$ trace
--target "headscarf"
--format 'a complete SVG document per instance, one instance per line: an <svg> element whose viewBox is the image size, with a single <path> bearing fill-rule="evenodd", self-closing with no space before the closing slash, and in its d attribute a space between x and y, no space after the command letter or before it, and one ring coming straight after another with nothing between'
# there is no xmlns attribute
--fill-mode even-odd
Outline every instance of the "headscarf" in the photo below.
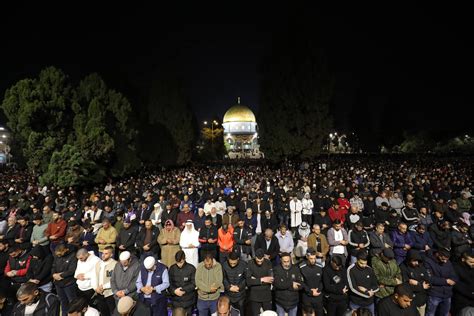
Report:
<svg viewBox="0 0 474 316"><path fill-rule="evenodd" d="M165 229L167 232L171 232L175 228L174 225L173 221L170 219L168 219L165 223Z"/></svg>

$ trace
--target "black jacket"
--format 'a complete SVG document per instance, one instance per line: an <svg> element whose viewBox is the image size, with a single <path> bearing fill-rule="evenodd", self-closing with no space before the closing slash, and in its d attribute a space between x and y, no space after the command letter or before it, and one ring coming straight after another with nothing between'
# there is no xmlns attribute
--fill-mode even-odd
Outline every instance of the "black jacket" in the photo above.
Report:
<svg viewBox="0 0 474 316"><path fill-rule="evenodd" d="M278 239L274 236L273 235L269 246L267 249L267 247L265 238L266 237L262 234L257 237L254 247L255 251L259 249L263 249L265 252L265 254L270 256L270 260L274 261L277 255L278 255L280 251Z"/></svg>
<svg viewBox="0 0 474 316"><path fill-rule="evenodd" d="M225 293L230 299L232 303L237 302L245 298L246 281L246 277L245 273L247 269L247 263L241 260L240 259L238 265L232 268L227 261L222 264L223 274L223 281ZM230 291L231 285L237 285L239 288L239 292L235 293Z"/></svg>
<svg viewBox="0 0 474 316"><path fill-rule="evenodd" d="M251 252L251 245L249 244L250 245L245 244L246 239L247 240L251 240L252 236L252 233L250 229L244 226L243 228L237 227L234 230L233 237L234 235L235 245L235 250L239 255L242 253L246 254L250 254Z"/></svg>
<svg viewBox="0 0 474 316"><path fill-rule="evenodd" d="M410 285L411 289L412 289L414 294L413 301L418 308L426 303L427 295L426 291L423 287L423 281L430 284L430 279L428 273L426 269L421 262L420 262L418 267L412 267L410 266L405 262L400 265L400 269L402 274L402 281L408 284L410 278L418 281L418 285Z"/></svg>
<svg viewBox="0 0 474 316"><path fill-rule="evenodd" d="M272 229L274 232L276 231L278 226L278 222L274 215L272 215L269 219L264 216L261 219L261 228L263 233L267 228L268 228Z"/></svg>
<svg viewBox="0 0 474 316"><path fill-rule="evenodd" d="M162 212L161 219L161 223L163 223L164 224L167 220L171 219L176 227L177 224L177 220L178 210L176 209L172 209L168 214L167 210L165 210Z"/></svg>
<svg viewBox="0 0 474 316"><path fill-rule="evenodd" d="M346 270L343 268L337 271L332 268L331 264L327 264L323 271L323 277L324 293L326 298L331 301L340 301L347 300L348 296L348 291L345 295L343 291L345 287L349 289Z"/></svg>
<svg viewBox="0 0 474 316"><path fill-rule="evenodd" d="M373 290L375 293L379 290L377 278L372 268L368 266L362 269L357 266L357 264L351 264L347 270L347 277L350 291L349 293L350 301L358 305L363 306L367 306L374 303L374 299L375 295L370 297L368 293L363 293L359 290L358 286L362 286L368 290Z"/></svg>
<svg viewBox="0 0 474 316"><path fill-rule="evenodd" d="M32 316L60 316L60 303L58 297L54 294L50 293L46 293L40 290L39 293L39 302ZM13 309L12 316L21 316L25 315L25 305L18 302Z"/></svg>
<svg viewBox="0 0 474 316"><path fill-rule="evenodd" d="M439 226L435 223L429 227L429 232L434 244L435 248L438 249L443 248L450 249L451 245L451 231L447 230L443 230L439 228Z"/></svg>
<svg viewBox="0 0 474 316"><path fill-rule="evenodd" d="M458 277L458 281L453 288L453 296L456 307L460 310L467 306L474 306L474 269L461 262L457 262L453 264L454 270Z"/></svg>
<svg viewBox="0 0 474 316"><path fill-rule="evenodd" d="M52 277L51 273L53 262L53 256L45 251L43 247L37 246L31 250L30 254L32 258L30 262L30 266L27 272L27 279L36 279L41 282L37 286L41 286L51 281Z"/></svg>
<svg viewBox="0 0 474 316"><path fill-rule="evenodd" d="M268 276L273 276L273 271L271 262L269 260L265 259L261 266L257 265L254 260L251 260L248 265L246 272L246 281L247 285L250 290L249 299L250 301L259 302L270 302L272 299L271 284L262 283L260 278Z"/></svg>
<svg viewBox="0 0 474 316"><path fill-rule="evenodd" d="M122 228L118 234L116 242L117 248L121 245L124 245L127 251L134 253L135 251L135 244L138 233L138 231L135 226L130 226L128 229ZM124 250L119 250L122 251Z"/></svg>
<svg viewBox="0 0 474 316"><path fill-rule="evenodd" d="M61 287L65 287L75 283L74 273L77 265L77 261L75 253L71 251L62 257L54 256L53 264L52 267L51 274L57 273L61 273L62 280L54 281L54 285Z"/></svg>
<svg viewBox="0 0 474 316"><path fill-rule="evenodd" d="M389 316L397 316L401 315L408 316L418 316L419 314L414 305L411 305L410 307L403 309L397 304L394 302L392 296L388 296L388 297L381 299L377 305L377 313L378 315Z"/></svg>
<svg viewBox="0 0 474 316"><path fill-rule="evenodd" d="M457 228L453 228L451 238L454 254L456 258L460 258L461 256L464 252L468 252L471 248L471 244L469 244L470 236L469 237L469 232L464 233L460 232Z"/></svg>
<svg viewBox="0 0 474 316"><path fill-rule="evenodd" d="M298 305L299 299L299 290L302 288L303 280L299 267L295 265L291 265L291 266L288 270L284 269L280 264L274 269L274 280L275 300L277 304L281 306L286 310L293 308ZM301 285L296 289L293 288L293 282L297 282Z"/></svg>
<svg viewBox="0 0 474 316"><path fill-rule="evenodd" d="M354 229L349 231L348 235L349 243L348 248L350 255L355 256L357 256L357 252L358 252L357 248L359 244L364 244L366 250L370 243L369 240L369 236L367 232L363 230L361 231L356 230L358 229Z"/></svg>
<svg viewBox="0 0 474 316"><path fill-rule="evenodd" d="M322 300L323 294L317 296L313 296L311 289L318 289L318 291L322 293L323 289L323 271L321 267L317 265L311 265L307 262L302 262L299 266L302 277L303 282L302 287L304 291L303 297L310 300L318 301Z"/></svg>
<svg viewBox="0 0 474 316"><path fill-rule="evenodd" d="M201 244L201 250L210 251L217 251L217 242L213 243L208 243L207 240L210 239L217 239L218 237L218 232L217 227L211 224L210 227L206 227L206 226L202 227L199 233L199 240Z"/></svg>
<svg viewBox="0 0 474 316"><path fill-rule="evenodd" d="M172 265L169 270L169 277L170 285L168 289L171 296L171 300L174 307L178 307L187 308L194 305L196 300L195 280L195 276L196 268L192 264L186 263L180 269L176 263ZM186 292L183 296L179 297L173 292L180 287Z"/></svg>
<svg viewBox="0 0 474 316"><path fill-rule="evenodd" d="M157 240L160 232L159 231L158 227L154 226L152 228L152 233L149 252L155 253L159 253L160 247ZM144 246L145 239L146 235L146 228L143 227L140 231L137 236L136 243L136 245L140 252L141 253L144 251L142 247Z"/></svg>

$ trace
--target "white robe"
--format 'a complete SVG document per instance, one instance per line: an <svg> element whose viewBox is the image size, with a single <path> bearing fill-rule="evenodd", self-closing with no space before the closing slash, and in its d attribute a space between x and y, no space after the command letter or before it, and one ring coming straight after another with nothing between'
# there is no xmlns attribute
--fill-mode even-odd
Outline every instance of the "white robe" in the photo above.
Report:
<svg viewBox="0 0 474 316"><path fill-rule="evenodd" d="M194 229L194 225L192 223L192 228L190 231L187 227L181 232L180 241L180 246L184 252L186 256L186 262L193 265L197 268L199 262L198 249L200 245L199 238L199 232ZM191 243L196 248L188 248Z"/></svg>
<svg viewBox="0 0 474 316"><path fill-rule="evenodd" d="M302 220L302 211L303 207L302 206L302 202L299 200L295 201L291 200L289 204L290 206L291 218L290 223L291 221L291 227L297 227L301 224Z"/></svg>

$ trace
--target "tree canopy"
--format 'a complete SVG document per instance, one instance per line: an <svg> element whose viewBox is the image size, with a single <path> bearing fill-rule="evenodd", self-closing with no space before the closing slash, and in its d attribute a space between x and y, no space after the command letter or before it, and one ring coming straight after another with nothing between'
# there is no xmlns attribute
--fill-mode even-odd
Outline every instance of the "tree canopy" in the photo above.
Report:
<svg viewBox="0 0 474 316"><path fill-rule="evenodd" d="M98 74L91 74L74 86L66 75L60 70L50 66L39 73L38 78L20 80L7 90L1 106L8 120L8 126L11 130L29 169L39 175L42 182L64 186L69 185L79 185L101 181L108 175L121 175L134 170L140 165L133 146L137 131L131 127L130 116L132 108L128 100L120 93L108 88Z"/></svg>

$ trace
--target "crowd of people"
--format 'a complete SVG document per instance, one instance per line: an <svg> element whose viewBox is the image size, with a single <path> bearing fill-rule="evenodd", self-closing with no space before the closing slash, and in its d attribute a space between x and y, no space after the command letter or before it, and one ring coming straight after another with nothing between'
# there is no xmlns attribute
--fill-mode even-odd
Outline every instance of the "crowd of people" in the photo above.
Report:
<svg viewBox="0 0 474 316"><path fill-rule="evenodd" d="M133 177L113 179L102 185L88 188L40 186L37 177L25 172L4 170L0 175L0 315L169 315L258 315L268 313L280 315L472 315L474 308L473 195L473 162L471 158L395 157L354 157L348 156L309 162L287 161L277 166L261 163L238 164L232 163L143 172Z"/></svg>

